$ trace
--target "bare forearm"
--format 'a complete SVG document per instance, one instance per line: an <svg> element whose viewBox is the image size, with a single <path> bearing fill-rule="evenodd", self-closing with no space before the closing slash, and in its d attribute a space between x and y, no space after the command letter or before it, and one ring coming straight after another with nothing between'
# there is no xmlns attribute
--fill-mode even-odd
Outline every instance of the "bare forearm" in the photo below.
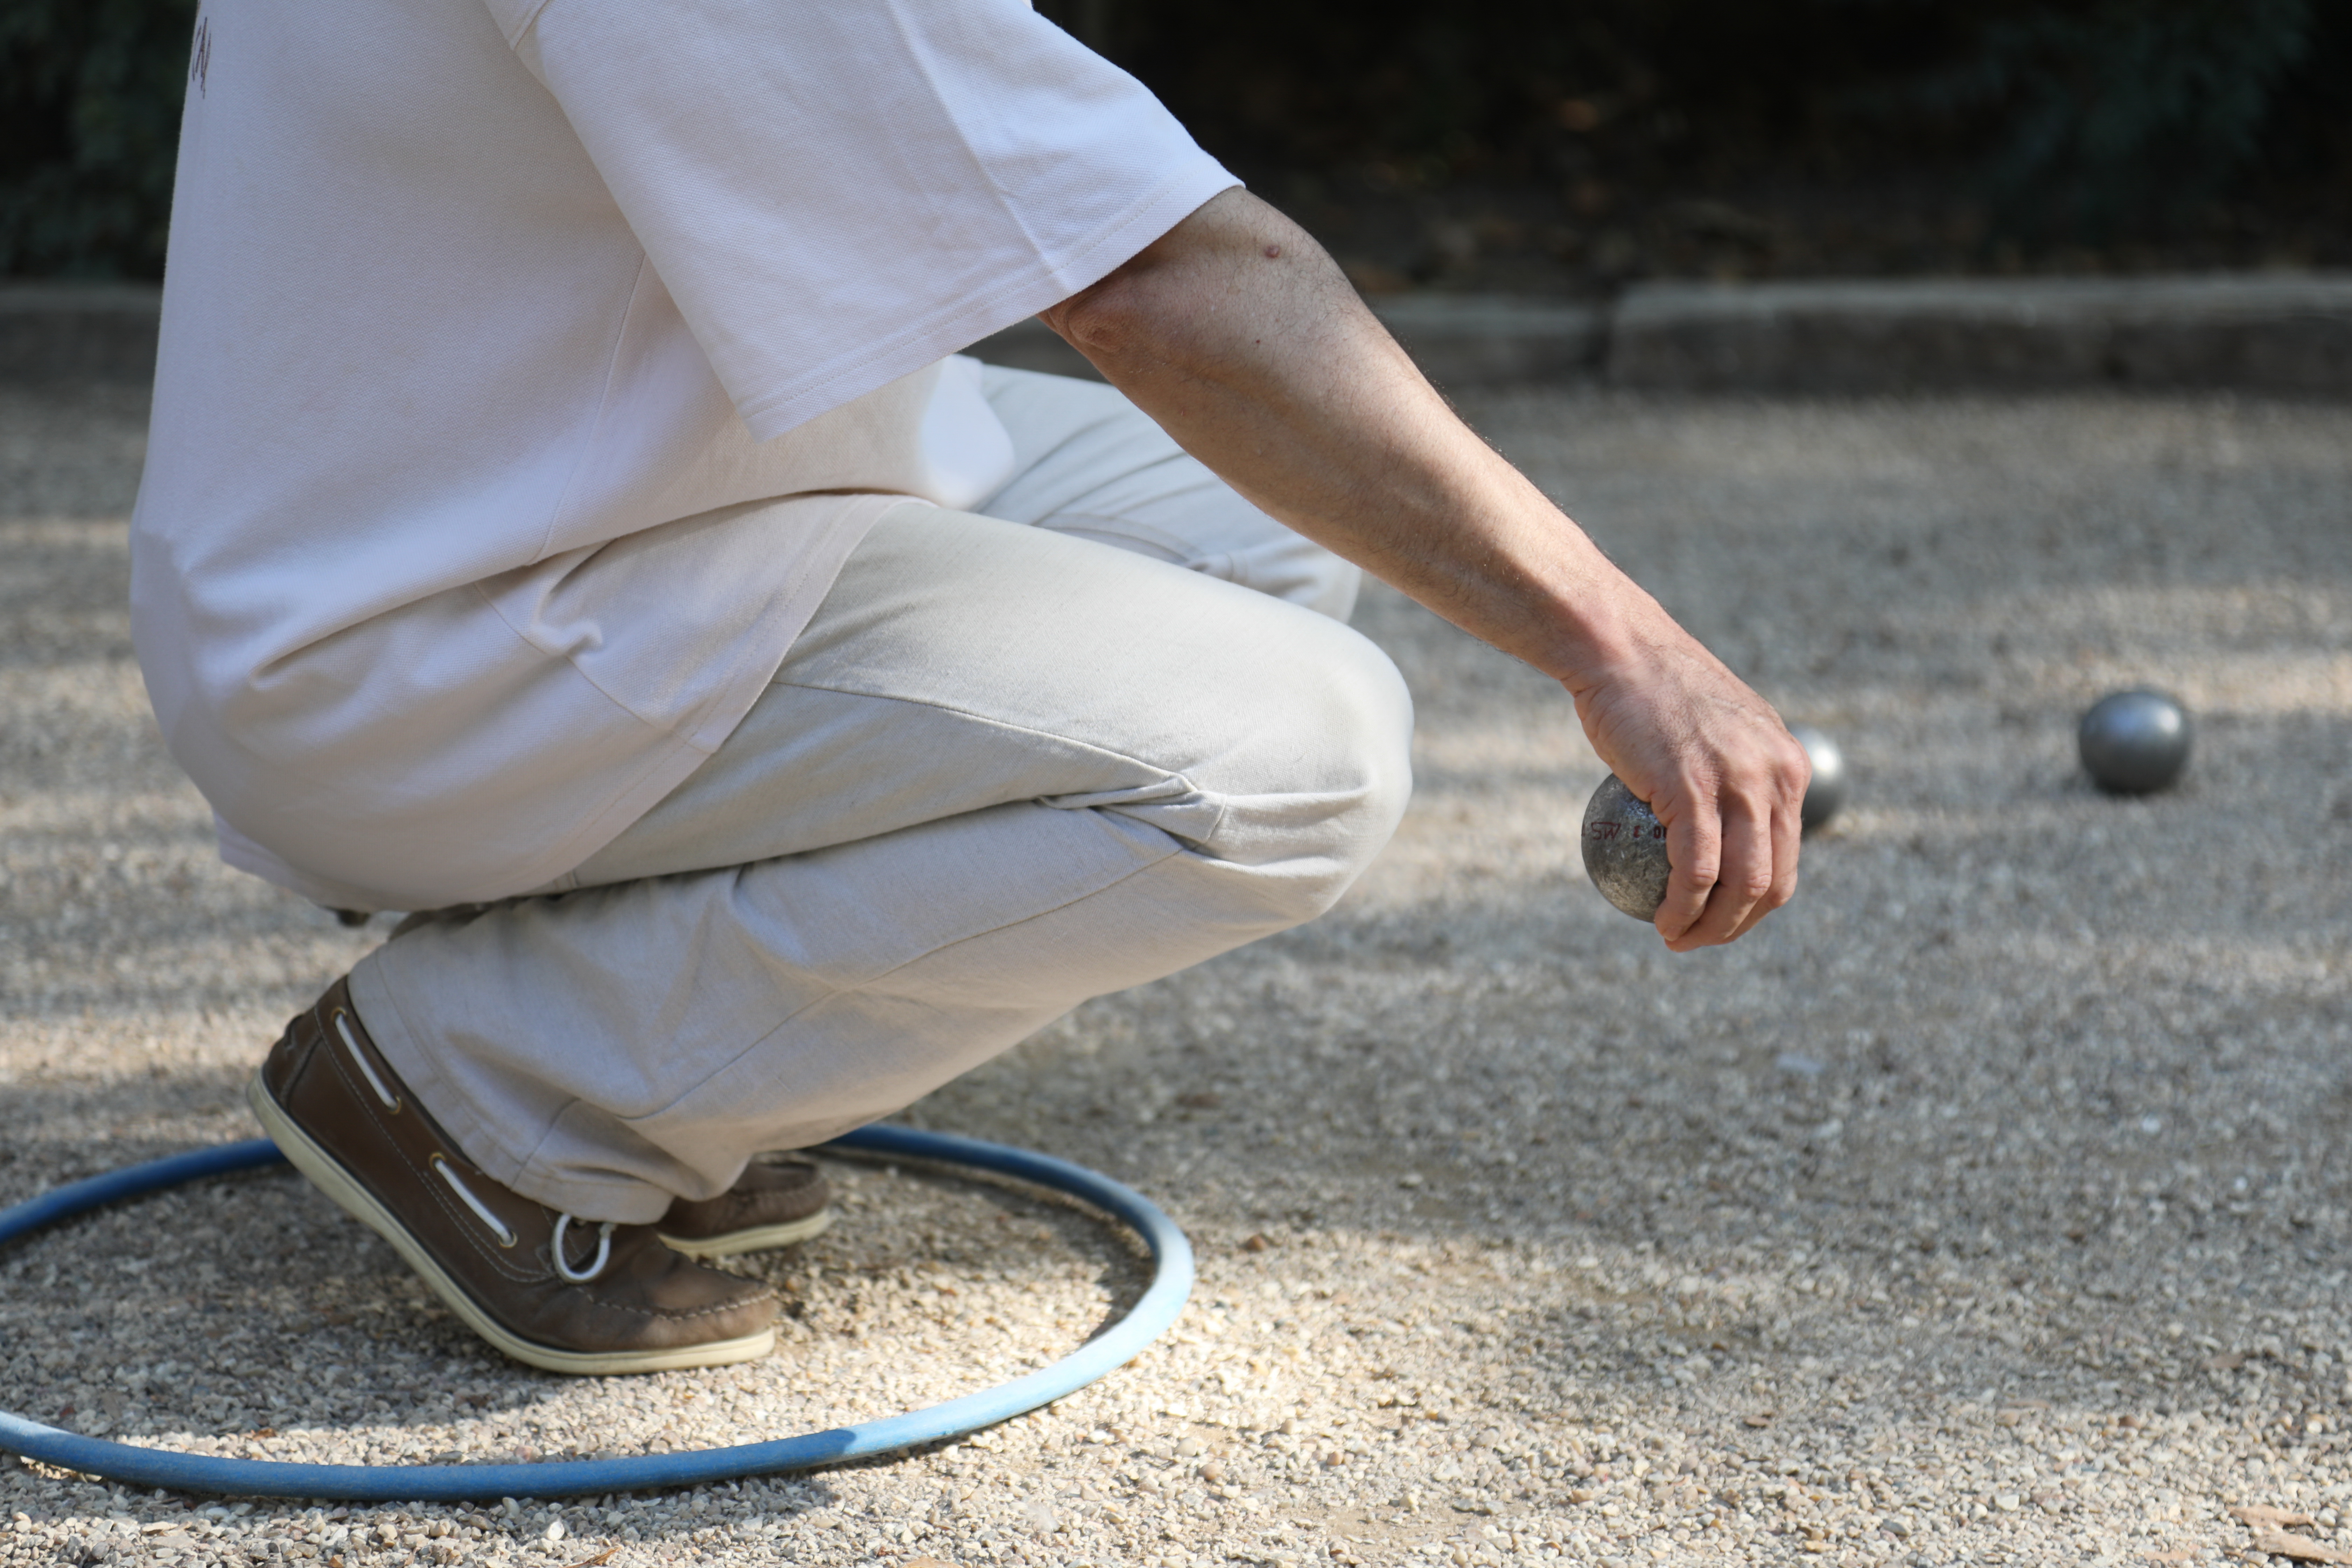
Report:
<svg viewBox="0 0 2352 1568"><path fill-rule="evenodd" d="M1538 490L1462 424L1358 299L1332 260L1302 230L1256 199L1234 191L1213 201L1126 268L1045 317L1145 411L1254 503L1486 640L1578 689L1589 673L1627 657L1650 602Z"/></svg>

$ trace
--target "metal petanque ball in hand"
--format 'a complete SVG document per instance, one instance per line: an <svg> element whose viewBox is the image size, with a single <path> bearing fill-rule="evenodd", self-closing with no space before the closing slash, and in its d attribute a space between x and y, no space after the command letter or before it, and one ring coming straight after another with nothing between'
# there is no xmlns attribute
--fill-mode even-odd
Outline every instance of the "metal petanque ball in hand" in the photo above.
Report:
<svg viewBox="0 0 2352 1568"><path fill-rule="evenodd" d="M2165 693L2145 689L2115 692L2102 698L2084 713L2078 730L2078 749L2084 768L2097 786L2112 794L2136 795L2164 789L2176 782L2185 767L2191 750L2191 725L2181 704Z"/></svg>
<svg viewBox="0 0 2352 1568"><path fill-rule="evenodd" d="M1811 779L1801 806L1801 827L1809 830L1824 825L1843 807L1848 793L1848 777L1841 751L1827 734L1813 726L1801 723L1789 726L1790 733L1807 752L1811 766Z"/></svg>
<svg viewBox="0 0 2352 1568"><path fill-rule="evenodd" d="M1644 804L1612 773L1591 795L1584 813L1581 834L1583 864L1593 884L1612 905L1630 916L1646 921L1653 921L1666 889L1671 871L1664 827Z"/></svg>

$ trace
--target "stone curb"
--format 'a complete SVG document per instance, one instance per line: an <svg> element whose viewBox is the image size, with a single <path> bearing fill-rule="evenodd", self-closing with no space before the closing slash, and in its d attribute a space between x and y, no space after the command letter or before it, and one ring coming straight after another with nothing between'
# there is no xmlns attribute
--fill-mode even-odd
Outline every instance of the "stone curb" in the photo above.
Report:
<svg viewBox="0 0 2352 1568"><path fill-rule="evenodd" d="M1482 296L1375 297L1371 307L1436 384L1454 388L1585 381L1644 390L1839 393L2114 387L2230 389L2285 395L2352 396L2352 273L2092 279L1968 279L1636 286L1608 306ZM158 290L140 285L15 284L0 288L0 382L138 381L152 376ZM981 342L972 352L994 363L1092 377L1091 366L1034 319Z"/></svg>
<svg viewBox="0 0 2352 1568"><path fill-rule="evenodd" d="M1965 387L2022 390L2105 386L2230 388L2291 395L2352 394L2352 275L2146 279L1788 283L1736 287L1648 286L1629 291L1614 311L1605 364L1612 384L1654 389L1876 392Z"/></svg>
<svg viewBox="0 0 2352 1568"><path fill-rule="evenodd" d="M69 381L143 382L152 380L161 290L150 285L23 283L0 287L0 382L15 384Z"/></svg>

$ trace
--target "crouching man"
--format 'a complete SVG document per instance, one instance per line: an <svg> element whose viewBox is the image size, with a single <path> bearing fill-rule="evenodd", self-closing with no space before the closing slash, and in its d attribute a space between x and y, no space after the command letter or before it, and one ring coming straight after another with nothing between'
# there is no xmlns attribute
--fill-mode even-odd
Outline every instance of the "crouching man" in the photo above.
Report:
<svg viewBox="0 0 2352 1568"><path fill-rule="evenodd" d="M215 808L227 860L331 908L419 911L289 1026L250 1090L264 1127L312 1181L384 1237L478 1333L512 1357L563 1373L618 1373L720 1363L766 1353L776 1304L760 1285L697 1260L812 1235L828 1212L814 1168L782 1155L890 1113L1091 997L1142 983L1318 915L1379 852L1406 805L1411 707L1393 667L1345 623L1364 570L1557 679L1599 752L1667 822L1676 876L1656 926L1675 951L1734 940L1793 891L1805 759L1774 715L1448 411L1307 235L1237 186L1141 87L1013 0L860 0L818 7L583 0L211 0L186 102L148 469L134 529L134 633L163 732ZM980 366L954 351L1034 313L1087 354L1108 386Z"/></svg>

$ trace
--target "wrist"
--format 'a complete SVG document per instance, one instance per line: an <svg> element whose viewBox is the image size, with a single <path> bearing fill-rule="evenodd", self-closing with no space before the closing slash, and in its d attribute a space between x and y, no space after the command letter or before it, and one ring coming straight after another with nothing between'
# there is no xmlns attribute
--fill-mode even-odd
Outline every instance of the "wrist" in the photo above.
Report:
<svg viewBox="0 0 2352 1568"><path fill-rule="evenodd" d="M1573 696L1583 696L1652 658L1663 638L1680 632L1655 600L1604 556L1580 533L1575 536L1584 560L1555 588L1536 597L1535 605L1541 628L1538 645L1527 660L1562 685Z"/></svg>

